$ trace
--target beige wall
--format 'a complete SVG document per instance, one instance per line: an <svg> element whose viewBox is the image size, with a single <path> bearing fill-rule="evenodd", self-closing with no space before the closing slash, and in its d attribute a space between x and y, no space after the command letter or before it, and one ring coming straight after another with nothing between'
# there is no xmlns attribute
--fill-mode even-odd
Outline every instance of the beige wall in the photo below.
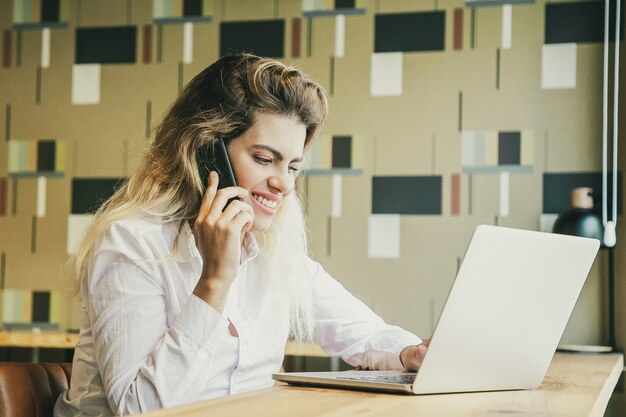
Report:
<svg viewBox="0 0 626 417"><path fill-rule="evenodd" d="M501 51L500 89L495 89L496 51L500 46L502 13L500 7L476 9L475 49L470 47L471 23L469 9L465 9L463 51L452 50L452 9L463 6L462 0L403 0L385 1L371 0L365 16L346 17L345 57L335 59L334 94L330 97L331 114L324 128L323 136L347 134L355 138L355 151L361 156L363 175L343 178L342 217L329 219L331 203L330 177L310 177L304 180L314 256L337 278L387 320L403 326L425 337L430 335L472 231L478 223L493 223L498 213L498 175L461 175L461 215L451 215L451 175L461 172L461 144L458 126L458 96L463 92L463 128L470 130L531 130L535 136L533 173L510 175L510 216L497 218L500 225L538 230L542 204L542 173L551 172L601 170L601 77L602 47L599 43L578 45L577 88L565 90L542 90L540 77L545 1L513 7L512 49ZM182 56L183 30L181 25L163 25L163 62L156 63L156 41L151 65L141 63L142 25L151 24L152 0L114 1L70 0L70 27L52 30L51 67L42 70L41 104L35 103L36 71L41 55L41 30L22 30L21 66L15 67L16 29L13 33L13 60L11 68L0 68L0 133L5 133L4 109L11 105L11 139L59 139L67 142L67 169L64 178L48 180L47 216L38 221L37 252L31 254L31 227L36 198L35 178L18 180L17 215L11 215L12 195L9 191L9 216L0 217L0 251L6 255L5 288L64 289L59 266L66 261L67 218L70 208L72 177L112 177L128 175L146 139L146 104L151 101L153 127L178 92L178 69ZM290 57L291 17L301 17L301 2L294 0L215 0L213 23L195 24L193 63L183 65L184 82L219 56L219 21L269 18L286 18L285 62L296 64L329 88L330 60L334 50L335 18L315 18L312 22L311 57L307 57L307 20L302 21L302 58ZM399 97L371 97L369 92L370 58L373 49L374 13L432 10L434 6L447 12L445 52L405 53L403 95ZM371 205L372 175L443 175L443 214L439 216L402 216L401 255L400 259L369 259L367 253L367 228ZM134 65L102 65L101 104L75 107L70 100L75 27L138 24L138 63ZM606 344L607 330L606 295L606 253L598 258L564 336L565 343ZM622 243L617 247L617 320L619 349L626 344L626 310L621 302L626 296L624 248ZM11 29L11 0L0 1L0 30ZM78 327L78 303L67 303L63 326ZM7 177L7 141L0 141L0 177ZM621 227L618 241L625 241L626 234Z"/></svg>

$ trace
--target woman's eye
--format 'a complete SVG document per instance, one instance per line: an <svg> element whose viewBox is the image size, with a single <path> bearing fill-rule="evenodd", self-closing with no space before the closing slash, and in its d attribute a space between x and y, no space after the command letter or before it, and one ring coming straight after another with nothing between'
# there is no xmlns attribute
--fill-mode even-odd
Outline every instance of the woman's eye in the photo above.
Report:
<svg viewBox="0 0 626 417"><path fill-rule="evenodd" d="M297 167L289 167L289 171L294 174L297 174L299 170Z"/></svg>
<svg viewBox="0 0 626 417"><path fill-rule="evenodd" d="M256 162L262 165L267 165L271 163L271 159L269 159L261 157L254 157L255 162Z"/></svg>

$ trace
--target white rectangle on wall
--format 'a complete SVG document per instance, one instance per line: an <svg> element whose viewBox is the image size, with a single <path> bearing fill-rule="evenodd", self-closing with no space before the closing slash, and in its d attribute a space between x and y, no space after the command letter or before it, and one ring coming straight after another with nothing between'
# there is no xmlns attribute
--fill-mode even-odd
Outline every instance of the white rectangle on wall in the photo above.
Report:
<svg viewBox="0 0 626 417"><path fill-rule="evenodd" d="M400 258L400 214L378 214L376 215L370 215L368 221L368 258Z"/></svg>
<svg viewBox="0 0 626 417"><path fill-rule="evenodd" d="M543 89L567 89L576 88L577 60L577 45L573 43L565 44L548 44L542 46L541 80Z"/></svg>
<svg viewBox="0 0 626 417"><path fill-rule="evenodd" d="M46 209L47 187L47 178L42 176L37 178L37 198L36 217L41 218L46 217Z"/></svg>
<svg viewBox="0 0 626 417"><path fill-rule="evenodd" d="M506 4L502 6L502 49L510 49L512 42L512 4Z"/></svg>
<svg viewBox="0 0 626 417"><path fill-rule="evenodd" d="M193 23L187 21L184 25L183 53L183 63L188 64L192 63L193 59Z"/></svg>
<svg viewBox="0 0 626 417"><path fill-rule="evenodd" d="M335 19L335 57L340 57L340 58L344 57L345 53L345 15L337 15Z"/></svg>
<svg viewBox="0 0 626 417"><path fill-rule="evenodd" d="M51 32L50 28L44 28L42 31L42 38L41 61L41 68L49 68L50 64L50 48Z"/></svg>
<svg viewBox="0 0 626 417"><path fill-rule="evenodd" d="M99 104L100 100L101 72L101 64L74 64L72 70L72 104L78 105L93 104Z"/></svg>
<svg viewBox="0 0 626 417"><path fill-rule="evenodd" d="M558 214L554 214L551 213L547 214L541 214L540 217L540 231L545 232L549 232L550 234L553 230L554 224L558 218Z"/></svg>
<svg viewBox="0 0 626 417"><path fill-rule="evenodd" d="M91 214L71 214L68 219L67 244L67 253L71 255L77 250L81 242L85 232L89 226L94 216Z"/></svg>
<svg viewBox="0 0 626 417"><path fill-rule="evenodd" d="M338 174L332 174L332 192L331 213L331 217L336 218L341 217L342 209L342 176Z"/></svg>
<svg viewBox="0 0 626 417"><path fill-rule="evenodd" d="M398 96L402 94L403 80L403 52L392 52L390 53L374 53L371 57L371 71L370 90L372 96Z"/></svg>
<svg viewBox="0 0 626 417"><path fill-rule="evenodd" d="M2 292L2 321L5 323L14 323L23 322L25 298L26 294L25 290L13 289L4 289Z"/></svg>

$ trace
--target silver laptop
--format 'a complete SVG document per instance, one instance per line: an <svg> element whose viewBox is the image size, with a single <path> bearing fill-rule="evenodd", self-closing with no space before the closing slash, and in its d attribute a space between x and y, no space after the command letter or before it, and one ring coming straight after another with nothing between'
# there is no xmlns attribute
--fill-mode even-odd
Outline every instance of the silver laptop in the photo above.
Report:
<svg viewBox="0 0 626 417"><path fill-rule="evenodd" d="M421 394L528 389L536 388L541 384L599 248L599 240L482 225L476 228L434 332L429 348L419 372L414 373L395 371L363 371L280 373L272 375L274 379L292 384L378 390L402 393Z"/></svg>

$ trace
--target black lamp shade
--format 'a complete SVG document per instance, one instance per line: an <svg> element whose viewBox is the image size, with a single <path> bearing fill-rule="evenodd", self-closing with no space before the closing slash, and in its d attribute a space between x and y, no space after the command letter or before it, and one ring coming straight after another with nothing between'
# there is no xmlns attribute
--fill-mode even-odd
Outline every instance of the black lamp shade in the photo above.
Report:
<svg viewBox="0 0 626 417"><path fill-rule="evenodd" d="M553 232L556 233L583 237L594 238L603 241L603 225L599 214L591 209L582 209L576 208L561 214L557 219L553 228Z"/></svg>

